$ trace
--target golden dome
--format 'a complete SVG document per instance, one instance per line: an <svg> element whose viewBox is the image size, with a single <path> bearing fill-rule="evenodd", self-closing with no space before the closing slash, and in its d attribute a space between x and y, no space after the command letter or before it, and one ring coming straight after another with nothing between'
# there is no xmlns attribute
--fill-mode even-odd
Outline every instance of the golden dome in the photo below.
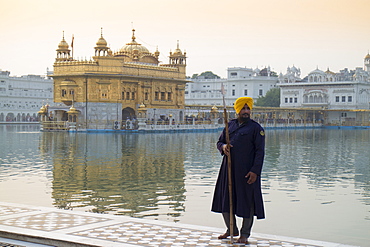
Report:
<svg viewBox="0 0 370 247"><path fill-rule="evenodd" d="M211 109L212 114L213 113L217 113L218 112L218 108L214 105Z"/></svg>
<svg viewBox="0 0 370 247"><path fill-rule="evenodd" d="M368 53L365 57L365 59L370 59L370 54Z"/></svg>
<svg viewBox="0 0 370 247"><path fill-rule="evenodd" d="M126 44L125 46L121 48L120 52L133 53L135 49L136 50L137 50L139 54L142 53L150 53L148 49L140 44L136 42L134 34L135 30L134 28L133 31L132 40L131 42Z"/></svg>
<svg viewBox="0 0 370 247"><path fill-rule="evenodd" d="M97 42L96 45L99 47L106 47L107 45L107 41L103 38L102 27L101 29L101 36Z"/></svg>
<svg viewBox="0 0 370 247"><path fill-rule="evenodd" d="M63 33L63 37L61 42L59 43L58 48L62 50L63 49L68 49L69 47L68 43L65 41L64 36L64 30Z"/></svg>
<svg viewBox="0 0 370 247"><path fill-rule="evenodd" d="M182 55L182 52L180 48L179 47L179 41L177 41L177 48L175 50L173 54L176 55Z"/></svg>
<svg viewBox="0 0 370 247"><path fill-rule="evenodd" d="M146 107L144 103L140 103L142 104L138 107L141 108L145 108Z"/></svg>
<svg viewBox="0 0 370 247"><path fill-rule="evenodd" d="M72 105L67 113L70 114L78 114L79 113L76 108Z"/></svg>
<svg viewBox="0 0 370 247"><path fill-rule="evenodd" d="M107 43L105 39L101 36L97 42L96 45L99 47L106 47L107 45Z"/></svg>
<svg viewBox="0 0 370 247"><path fill-rule="evenodd" d="M40 114L44 114L48 111L47 110L46 108L43 104L42 107L41 107L39 112L37 113Z"/></svg>
<svg viewBox="0 0 370 247"><path fill-rule="evenodd" d="M63 40L59 43L58 48L61 49L68 49L69 47L69 46L65 40L64 41L64 37Z"/></svg>

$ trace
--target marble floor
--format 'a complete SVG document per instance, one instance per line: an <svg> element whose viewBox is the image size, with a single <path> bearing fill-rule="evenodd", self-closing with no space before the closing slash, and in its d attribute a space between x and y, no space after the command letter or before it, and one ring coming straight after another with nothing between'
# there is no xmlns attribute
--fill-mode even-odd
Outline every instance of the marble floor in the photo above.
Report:
<svg viewBox="0 0 370 247"><path fill-rule="evenodd" d="M107 247L112 246L146 246L150 247L185 246L241 246L241 244L230 244L230 240L218 240L217 236L223 233L224 229L192 225L134 218L122 216L73 211L0 202L0 246L37 246L30 243L36 243L51 246L102 246ZM343 247L348 245L287 237L253 233L249 240L248 246L257 246L312 247L324 246L327 247ZM21 241L25 241L18 244L13 244L10 239L15 239Z"/></svg>

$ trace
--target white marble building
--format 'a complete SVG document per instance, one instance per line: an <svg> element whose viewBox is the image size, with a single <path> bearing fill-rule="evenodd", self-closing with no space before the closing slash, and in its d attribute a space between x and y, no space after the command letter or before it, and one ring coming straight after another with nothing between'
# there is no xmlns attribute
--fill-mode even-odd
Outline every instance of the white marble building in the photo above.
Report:
<svg viewBox="0 0 370 247"><path fill-rule="evenodd" d="M228 68L228 74L227 79L207 79L200 77L193 79L191 83L187 83L185 91L185 105L207 105L209 106L214 105L219 106L223 105L221 90L221 84L224 84L225 94L225 101L227 106L232 106L236 99L243 96L252 97L255 101L260 96L265 96L267 91L276 86L278 81L278 77L272 75L269 67L262 70L256 68L256 69L238 67Z"/></svg>
<svg viewBox="0 0 370 247"><path fill-rule="evenodd" d="M36 75L27 75L18 77L14 76L10 76L10 71L0 71L0 122L37 122L38 112L43 104L52 103L53 101L53 80L47 77Z"/></svg>
<svg viewBox="0 0 370 247"><path fill-rule="evenodd" d="M326 109L328 121L340 123L343 121L358 121L358 112L370 109L370 56L368 53L364 60L364 68L356 68L353 70L344 69L337 73L332 72L328 69L324 71L317 68L311 72L302 80L295 67L287 69L287 74L279 74L279 83L277 84L281 90L281 108L297 108Z"/></svg>
<svg viewBox="0 0 370 247"><path fill-rule="evenodd" d="M280 106L283 108L312 108L333 109L370 109L370 73L361 68L356 68L346 80L339 80L339 73L331 72L329 69L325 72L319 69L317 69L309 73L306 80L291 80L287 82L285 75L279 77L279 81L278 85L281 89L281 102Z"/></svg>

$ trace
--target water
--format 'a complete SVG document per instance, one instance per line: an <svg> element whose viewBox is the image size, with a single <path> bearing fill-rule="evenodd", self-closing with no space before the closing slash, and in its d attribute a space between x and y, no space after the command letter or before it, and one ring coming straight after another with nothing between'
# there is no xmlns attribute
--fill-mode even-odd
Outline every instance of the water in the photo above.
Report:
<svg viewBox="0 0 370 247"><path fill-rule="evenodd" d="M213 190L222 157L214 147L220 133L121 134L65 133L51 132L40 133L37 126L9 125L0 125L0 201L46 206L100 213L106 213L217 227L224 227L221 215L210 212ZM343 243L370 247L370 130L361 130L292 129L288 130L266 130L266 154L263 172L263 190L266 213L266 219L256 221L253 230L255 232Z"/></svg>

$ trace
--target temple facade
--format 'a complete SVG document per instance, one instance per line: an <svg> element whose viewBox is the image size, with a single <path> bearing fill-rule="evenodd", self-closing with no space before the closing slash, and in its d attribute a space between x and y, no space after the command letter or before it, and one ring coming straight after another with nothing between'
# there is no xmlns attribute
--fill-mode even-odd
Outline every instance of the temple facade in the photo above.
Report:
<svg viewBox="0 0 370 247"><path fill-rule="evenodd" d="M70 47L63 37L58 47L52 76L54 80L54 104L50 105L48 115L55 121L74 121L88 128L99 128L99 125L119 125L129 119L143 118L152 119L164 119L170 116L177 121L182 121L184 117L184 106L185 102L184 95L186 81L186 52L181 52L178 42L175 51L169 53L169 60L167 64L160 64L158 49L153 53L136 41L135 30L132 30L132 40L116 52L112 52L102 33L94 48L94 56L89 60L78 60L73 57Z"/></svg>

